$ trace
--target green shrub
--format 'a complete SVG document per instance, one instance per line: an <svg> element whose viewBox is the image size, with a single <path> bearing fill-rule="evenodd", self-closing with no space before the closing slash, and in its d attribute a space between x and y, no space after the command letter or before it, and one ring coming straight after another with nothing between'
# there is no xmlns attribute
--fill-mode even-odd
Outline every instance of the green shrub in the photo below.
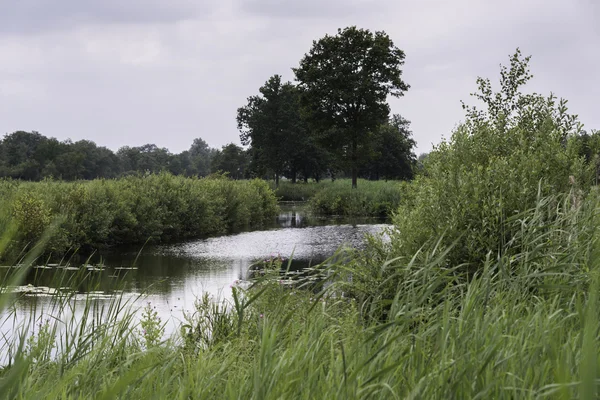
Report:
<svg viewBox="0 0 600 400"><path fill-rule="evenodd" d="M425 173L409 185L394 220L398 232L394 237L395 251L399 254L413 254L426 243L444 236L443 247L455 243L449 255L451 264L470 263L477 268L490 252L495 255L502 254L506 244L513 236L518 226L511 222L522 213L535 207L540 198L572 192L572 204L578 203L590 185L590 169L578 155L576 135L578 126L566 112L566 102L556 103L555 98L520 94L519 87L531 77L527 68L528 58L521 59L518 52L511 58L511 69L503 68L501 93L492 93L489 81L479 79L480 91L476 96L486 103L488 110L482 111L467 107L467 121L457 128L448 142L443 142L430 153L425 164Z"/></svg>
<svg viewBox="0 0 600 400"><path fill-rule="evenodd" d="M79 182L63 182L47 180L35 183L4 180L0 182L0 193L5 194L3 205L9 208L15 223L19 226L19 239L11 248L22 250L27 243L35 243L54 220L60 222L48 244L47 251L61 254L69 249L82 248L91 249L119 244L142 243L146 241L169 241L227 233L247 228L263 226L273 220L278 210L276 198L264 181L235 181L221 177L200 179L179 177L163 173L156 175L132 176L111 180L103 179Z"/></svg>

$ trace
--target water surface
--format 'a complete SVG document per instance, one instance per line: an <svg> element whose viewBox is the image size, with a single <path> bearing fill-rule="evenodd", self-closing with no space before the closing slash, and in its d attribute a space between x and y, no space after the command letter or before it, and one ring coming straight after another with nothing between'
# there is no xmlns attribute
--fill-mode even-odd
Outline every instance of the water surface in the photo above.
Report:
<svg viewBox="0 0 600 400"><path fill-rule="evenodd" d="M0 333L11 333L19 322L34 314L36 318L47 318L53 311L49 309L54 290L75 290L78 294L76 298L83 303L91 291L95 301L109 303L115 294L135 299L135 304L140 305L150 302L163 321L168 321L167 331L172 332L183 319L183 312L193 312L194 301L205 292L216 298L228 299L231 295L231 286L236 280L247 280L250 266L256 262L275 256L293 260L292 268L298 269L322 262L342 246L359 248L363 245L365 234L375 234L382 231L387 225L376 220L350 220L313 217L305 211L302 205L288 204L282 206L282 211L270 229L173 244L122 248L101 252L85 260L72 259L68 269L56 267L33 269L24 285L16 289L22 292L9 321L1 321ZM78 274L94 277L75 286L67 280ZM123 291L115 293L116 285ZM77 270L83 264L87 266Z"/></svg>

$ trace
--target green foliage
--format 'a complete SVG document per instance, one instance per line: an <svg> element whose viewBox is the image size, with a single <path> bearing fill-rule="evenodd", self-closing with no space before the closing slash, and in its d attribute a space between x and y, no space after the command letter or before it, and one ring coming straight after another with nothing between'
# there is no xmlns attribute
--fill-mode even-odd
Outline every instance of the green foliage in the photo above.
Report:
<svg viewBox="0 0 600 400"><path fill-rule="evenodd" d="M598 273L598 195L592 195L579 208L561 207L561 216L548 222L546 205L563 202L555 198L540 199L539 205L523 214L521 234L527 245L519 245L520 254L487 259L481 272L467 281L457 274L457 267L445 264L446 250L433 244L412 257L389 258L385 244L373 240L365 254L357 254L349 264L347 257L326 262L321 270L335 280L319 294L291 288L274 279L258 279L247 292L234 287L234 305L204 297L197 303L197 312L184 327L184 342L166 341L146 351L128 338L132 329L139 329L130 317L119 323L116 313L99 326L90 315L77 325L71 324L53 341L38 341L58 350L54 358L41 364L26 353L13 353L16 361L0 375L0 385L18 398L153 397L160 398L241 398L258 399L301 398L413 398L436 399L459 398L579 398L596 390L598 360L594 351L593 336L598 327L598 301L592 276ZM66 354L63 347L73 330L84 332ZM506 274L506 267L513 265L518 274ZM381 274L367 281L365 271ZM399 278L390 292L389 277ZM27 365L27 373L20 373L21 363ZM48 328L64 325L57 320Z"/></svg>
<svg viewBox="0 0 600 400"><path fill-rule="evenodd" d="M167 171L176 175L195 176L208 176L211 172L211 163L216 151L208 147L207 143L200 138L194 140L189 150L178 154L171 154L167 148L160 148L152 143L137 147L124 146L115 154L109 149L97 146L93 141L83 140L75 142L68 140L61 142L54 138L48 138L37 132L18 131L7 135L0 142L0 177L37 181L47 178L57 178L68 181L79 180L90 180L100 178L112 178L140 173L155 173Z"/></svg>
<svg viewBox="0 0 600 400"><path fill-rule="evenodd" d="M42 199L36 197L31 193L25 193L21 196L17 197L13 204L12 214L14 219L19 226L19 230L24 240L29 242L40 238L43 233L48 227L51 221L51 212Z"/></svg>
<svg viewBox="0 0 600 400"><path fill-rule="evenodd" d="M406 187L404 183L393 181L388 182L360 180L361 186L360 190L351 190L350 179L340 179L333 181L325 181L293 184L289 181L281 182L279 187L272 186L277 197L283 201L308 201L312 213L316 215L355 216L369 216L386 218L391 217L394 211L398 208L401 198Z"/></svg>
<svg viewBox="0 0 600 400"><path fill-rule="evenodd" d="M597 291L600 268L600 191L589 187L595 177L594 144L578 135L578 124L555 99L520 94L519 87L531 76L518 51L511 59L511 69L502 69L501 93L493 94L487 80L480 80L480 99L486 103L486 112L467 107L467 121L424 159L423 173L412 183L396 184L402 197L389 238L370 238L366 250L341 252L313 270L326 279L317 290L311 276L295 278L295 286L284 284L280 270L284 263L276 257L264 261L265 272L247 291L234 286L232 302L217 302L205 295L197 302L196 311L182 328L182 341L168 340L145 350L132 336L138 326L117 297L102 315L94 315L89 302L79 320L50 319L24 349L27 332L2 345L2 353L10 353L11 363L0 371L0 392L11 398L224 398L273 399L292 398L355 399L374 398L446 399L450 398L537 399L596 398L599 389L597 338L600 316ZM174 210L185 209L187 218L206 208L217 217L209 223L231 226L244 215L258 216L274 199L266 183L258 181L236 183L218 175L204 180L187 180L164 174L98 183L92 197L87 185L44 182L35 185L3 181L0 193L38 217L29 230L44 226L45 209L77 210L95 198L119 198L112 205L122 220L133 223L149 212L148 230L164 230L164 223L150 223L167 212L170 220L179 216ZM361 190L349 191L357 197L344 199L335 182L314 193L312 202L327 198L323 204L349 203L360 210ZM0 218L0 244L13 235L5 218ZM56 298L51 310L71 309L72 298ZM203 198L200 209L191 211L188 198ZM392 184L361 182L361 188L373 183L370 193ZM252 206L244 210L238 201L244 192ZM6 309L4 296L0 296L0 312ZM157 320L150 310L146 319Z"/></svg>
<svg viewBox="0 0 600 400"><path fill-rule="evenodd" d="M382 125L372 133L370 149L372 153L369 161L360 170L360 176L376 180L383 179L400 179L407 180L412 179L414 170L416 166L416 157L412 150L416 143L411 137L412 133L409 128L410 122L399 115L394 115L387 123Z"/></svg>
<svg viewBox="0 0 600 400"><path fill-rule="evenodd" d="M222 147L222 150L217 150L212 159L212 165L211 169L214 171L220 171L228 174L228 176L234 179L244 179L248 174L248 170L250 159L248 152L239 146L231 143Z"/></svg>
<svg viewBox="0 0 600 400"><path fill-rule="evenodd" d="M112 178L118 175L120 171L120 163L118 157L111 151L104 147L98 147L95 143L85 140L74 142L68 141L60 142L54 138L48 138L36 132L28 132L18 131L4 137L0 142L0 176L28 180L39 180L49 176L60 177L65 180L84 179L92 179L100 177Z"/></svg>
<svg viewBox="0 0 600 400"><path fill-rule="evenodd" d="M274 191L278 199L285 201L306 201L313 197L317 193L322 190L331 183L326 181L303 183L292 183L289 181L284 181L279 183L279 187L271 183L271 187Z"/></svg>
<svg viewBox="0 0 600 400"><path fill-rule="evenodd" d="M353 191L347 180L338 180L334 182L321 185L322 189L312 196L310 200L310 206L313 213L320 215L359 216L391 217L393 212L398 208L401 198L403 194L405 185L399 182L367 181L361 181L361 188Z"/></svg>
<svg viewBox="0 0 600 400"><path fill-rule="evenodd" d="M306 180L310 176L318 177L324 168L322 151L314 143L308 132L308 128L300 113L299 96L298 90L291 82L282 83L280 75L273 75L259 90L261 95L249 97L247 105L238 109L237 116L238 127L242 144L251 146L252 168L257 175L261 176L267 173L274 173L277 178L285 173L295 182L299 173L303 173Z"/></svg>
<svg viewBox="0 0 600 400"><path fill-rule="evenodd" d="M537 95L522 95L519 87L529 80L528 58L522 59L518 51L511 59L511 69L501 68L501 92L493 94L489 80L478 79L479 91L475 96L484 102L487 108L482 111L467 106L467 120L455 130L450 140L439 145L426 157L424 168L426 172L410 185L394 220L399 233L395 237L394 244L399 254L413 254L427 243L443 235L445 248L456 242L448 257L451 264L470 263L478 268L490 252L501 255L518 226L511 223L523 212L535 207L541 197L559 193L572 193L573 204L577 204L582 194L589 188L590 180L589 168L578 152L576 136L578 126L566 112L565 101L556 104L553 95L547 98Z"/></svg>
<svg viewBox="0 0 600 400"><path fill-rule="evenodd" d="M385 32L374 32L354 27L349 27L339 31L335 36L327 35L314 43L310 51L302 59L298 68L294 70L301 94L301 101L312 130L320 136L319 140L328 146L330 150L351 167L353 171L353 184L355 188L360 155L368 143L369 133L377 128L389 115L388 95L400 97L409 87L401 78L405 55L403 51L397 48Z"/></svg>
<svg viewBox="0 0 600 400"><path fill-rule="evenodd" d="M201 138L195 138L187 154L183 153L179 155L180 158L186 155L189 157L189 167L185 168L187 176L206 176L216 170L211 168L211 164L216 154L216 150L209 148L208 144Z"/></svg>
<svg viewBox="0 0 600 400"><path fill-rule="evenodd" d="M184 339L184 349L191 354L197 354L203 350L214 348L231 337L235 331L235 321L230 311L226 302L214 301L206 292L200 299L196 299L194 306L195 310L194 313L184 315L185 319L185 323L181 326L181 334Z"/></svg>
<svg viewBox="0 0 600 400"><path fill-rule="evenodd" d="M145 344L146 349L149 349L158 345L162 340L165 330L157 311L152 306L150 302L148 302L143 310L140 322L140 333Z"/></svg>
<svg viewBox="0 0 600 400"><path fill-rule="evenodd" d="M31 358L33 362L40 363L49 362L52 350L56 347L55 342L56 326L50 324L50 320L46 319L45 321L39 321L36 333L27 339L27 351L26 349L27 356Z"/></svg>
<svg viewBox="0 0 600 400"><path fill-rule="evenodd" d="M68 250L82 247L90 249L118 244L141 243L147 241L167 241L221 234L247 228L263 226L271 221L277 211L277 202L273 193L264 181L234 181L224 178L185 178L163 173L158 175L134 176L112 180L100 180L67 183L46 180L38 183L0 181L0 192L7 194L7 201L11 208L15 223L19 226L19 240L12 244L13 250L20 251L28 244L37 241L51 222L60 217L62 221L49 243L47 251L61 254Z"/></svg>

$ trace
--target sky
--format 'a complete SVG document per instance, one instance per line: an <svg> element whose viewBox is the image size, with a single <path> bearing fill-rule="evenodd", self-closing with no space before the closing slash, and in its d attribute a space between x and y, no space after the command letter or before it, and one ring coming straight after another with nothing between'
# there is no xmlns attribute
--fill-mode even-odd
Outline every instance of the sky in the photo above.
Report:
<svg viewBox="0 0 600 400"><path fill-rule="evenodd" d="M315 40L348 26L385 31L406 55L403 78L411 87L402 98L389 100L392 110L410 120L417 153L426 152L450 134L464 116L460 100L473 104L469 94L475 91L478 75L498 82L500 64L506 64L517 47L532 57L530 65L534 77L527 89L568 99L571 113L578 114L586 129L600 129L600 1L596 0L145 0L0 0L0 134L21 130L34 131L59 139L90 140L115 150L124 145L135 146L152 143L177 153L189 148L194 138L202 137L212 148L239 142L235 114L271 75L280 74L286 80L294 80L293 70Z"/></svg>

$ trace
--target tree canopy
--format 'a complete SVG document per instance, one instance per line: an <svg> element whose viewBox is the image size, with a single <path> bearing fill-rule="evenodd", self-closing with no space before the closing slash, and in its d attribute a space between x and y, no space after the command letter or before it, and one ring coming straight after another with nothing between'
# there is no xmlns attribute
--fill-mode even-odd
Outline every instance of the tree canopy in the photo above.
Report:
<svg viewBox="0 0 600 400"><path fill-rule="evenodd" d="M238 127L242 144L251 146L253 169L260 175L270 172L274 173L276 181L284 174L289 177L294 183L300 173L307 179L310 175L317 178L323 166L315 158L321 154L310 135L307 124L300 112L298 88L289 82L283 83L280 75L273 75L259 90L259 95L249 97L246 105L238 109L237 116Z"/></svg>
<svg viewBox="0 0 600 400"><path fill-rule="evenodd" d="M396 47L388 35L382 31L373 32L352 26L339 31L335 36L327 35L314 43L310 50L301 60L298 68L293 69L300 89L303 110L312 130L337 158L344 161L352 169L352 186L356 187L360 156L369 140L369 134L389 117L390 108L387 102L388 96L401 97L410 87L401 79L405 55L403 51Z"/></svg>
<svg viewBox="0 0 600 400"><path fill-rule="evenodd" d="M70 140L60 141L55 138L49 138L35 131L31 132L18 131L5 136L0 141L0 177L34 181L51 177L64 180L89 180L99 178L113 178L125 175L144 173L155 173L167 171L176 175L193 176L207 176L213 172L213 159L218 151L209 147L203 139L196 137L189 150L174 155L166 148L161 148L153 144L132 147L122 146L116 153L105 147L98 146L93 141L83 140L74 142Z"/></svg>

